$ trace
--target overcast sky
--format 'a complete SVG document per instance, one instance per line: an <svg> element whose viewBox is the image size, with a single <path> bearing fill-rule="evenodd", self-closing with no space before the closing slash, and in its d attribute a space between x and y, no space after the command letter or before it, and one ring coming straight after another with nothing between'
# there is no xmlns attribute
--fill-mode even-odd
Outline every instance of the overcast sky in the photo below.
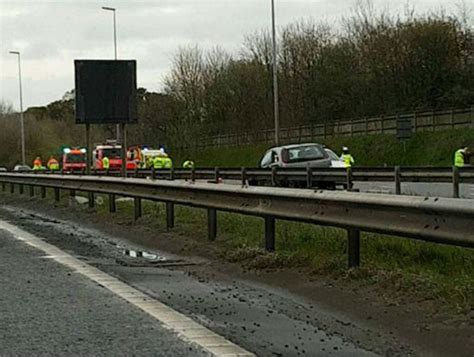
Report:
<svg viewBox="0 0 474 357"><path fill-rule="evenodd" d="M219 45L231 51L238 51L245 34L270 26L270 0L166 0L144 1L96 1L74 0L68 1L22 0L10 1L0 0L0 98L12 103L15 108L19 108L17 57L7 53L12 50L21 51L24 107L44 105L61 98L64 93L74 87L73 59L113 59L113 16L111 12L102 10L100 6L111 6L117 8L118 59L136 59L138 63L138 85L156 91L162 87L163 78L170 68L172 56L181 45L198 44L205 48ZM278 27L302 18L328 21L337 26L342 16L349 15L357 0L276 0ZM444 9L448 12L456 12L456 0L409 0L410 4L420 13ZM408 0L373 0L375 7L401 13ZM466 0L470 7L474 0Z"/></svg>

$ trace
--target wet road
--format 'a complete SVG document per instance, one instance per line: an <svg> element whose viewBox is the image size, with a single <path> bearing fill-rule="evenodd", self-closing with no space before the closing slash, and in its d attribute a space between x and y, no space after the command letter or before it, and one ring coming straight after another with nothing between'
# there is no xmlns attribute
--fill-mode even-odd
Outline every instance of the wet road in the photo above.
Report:
<svg viewBox="0 0 474 357"><path fill-rule="evenodd" d="M236 344L260 356L289 356L342 355L362 356L396 354L409 354L410 350L390 336L384 336L378 331L350 320L344 316L307 302L286 292L273 289L266 286L221 276L196 274L205 265L203 261L174 256L161 252L151 252L147 255L134 250L130 243L83 226L38 215L31 212L4 208L0 212L0 218L6 219L87 263L104 271L169 306ZM151 351L163 351L163 355L199 355L200 351L185 344L174 335L166 332L159 324L93 284L46 259L41 259L39 253L13 240L6 232L1 232L3 270L14 265L18 271L5 281L12 287L2 291L2 306L19 306L14 309L22 310L22 306L10 292L17 284L21 296L27 296L30 304L49 307L49 310L21 311L26 315L18 319L9 316L8 322L18 329L16 320L37 322L16 337L10 336L9 349L19 345L19 352L28 351L27 336L34 336L37 341L42 334L55 342L53 351L86 353L98 347L104 354L117 355L117 341L128 342L130 350L143 351L136 354L145 355ZM70 313L70 298L76 303L73 316ZM105 333L105 344L98 346L101 333ZM39 342L38 348L48 348L49 344ZM70 317L63 322L57 322L62 315ZM79 327L77 332L73 325L77 322Z"/></svg>
<svg viewBox="0 0 474 357"><path fill-rule="evenodd" d="M111 356L131 355L150 356L203 356L208 355L202 349L182 340L176 335L166 329L155 319L84 276L58 263L39 250L21 241L6 229L5 222L0 222L0 355L7 356L59 355L64 356L92 355Z"/></svg>

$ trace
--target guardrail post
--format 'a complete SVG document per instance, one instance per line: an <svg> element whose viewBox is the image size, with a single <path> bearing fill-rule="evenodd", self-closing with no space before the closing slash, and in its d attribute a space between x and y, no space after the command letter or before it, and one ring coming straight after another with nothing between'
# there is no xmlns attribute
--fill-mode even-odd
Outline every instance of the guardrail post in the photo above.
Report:
<svg viewBox="0 0 474 357"><path fill-rule="evenodd" d="M459 190L459 168L455 166L453 166L452 175L453 193L453 198L458 198L460 197Z"/></svg>
<svg viewBox="0 0 474 357"><path fill-rule="evenodd" d="M70 191L70 197L73 198L76 196L76 190L72 189Z"/></svg>
<svg viewBox="0 0 474 357"><path fill-rule="evenodd" d="M306 185L308 189L312 188L312 170L310 166L308 165L306 168Z"/></svg>
<svg viewBox="0 0 474 357"><path fill-rule="evenodd" d="M358 267L360 264L360 230L355 228L350 228L347 230L348 238L348 250L347 248L348 256L348 267L351 268Z"/></svg>
<svg viewBox="0 0 474 357"><path fill-rule="evenodd" d="M24 192L24 186L23 184L19 184L19 193L21 196Z"/></svg>
<svg viewBox="0 0 474 357"><path fill-rule="evenodd" d="M217 210L214 208L209 208L207 209L208 217L208 239L212 241L216 240L217 232Z"/></svg>
<svg viewBox="0 0 474 357"><path fill-rule="evenodd" d="M109 194L108 200L109 202L109 212L111 213L115 213L116 211L116 207L115 194Z"/></svg>
<svg viewBox="0 0 474 357"><path fill-rule="evenodd" d="M170 169L169 176L169 180L174 181L175 177L175 174L174 167L171 167Z"/></svg>
<svg viewBox="0 0 474 357"><path fill-rule="evenodd" d="M151 168L151 176L152 180L155 180L156 178L156 173L155 168L153 165Z"/></svg>
<svg viewBox="0 0 474 357"><path fill-rule="evenodd" d="M277 186L277 168L276 166L272 166L271 169L271 185L273 186Z"/></svg>
<svg viewBox="0 0 474 357"><path fill-rule="evenodd" d="M46 198L46 187L43 186L42 185L40 190L41 192L41 198L44 198L42 199Z"/></svg>
<svg viewBox="0 0 474 357"><path fill-rule="evenodd" d="M353 188L352 175L352 168L350 167L349 166L346 170L346 180L347 190L351 190Z"/></svg>
<svg viewBox="0 0 474 357"><path fill-rule="evenodd" d="M191 182L194 183L195 181L195 170L194 165L191 169Z"/></svg>
<svg viewBox="0 0 474 357"><path fill-rule="evenodd" d="M214 172L214 180L217 185L219 182L219 168L217 167L215 167Z"/></svg>
<svg viewBox="0 0 474 357"><path fill-rule="evenodd" d="M2 182L2 191L5 192L6 190L6 186L5 182Z"/></svg>
<svg viewBox="0 0 474 357"><path fill-rule="evenodd" d="M135 197L134 200L134 217L135 221L142 217L142 205L141 198L137 197Z"/></svg>
<svg viewBox="0 0 474 357"><path fill-rule="evenodd" d="M248 186L247 185L247 178L246 169L247 168L243 167L241 169L241 181L242 187Z"/></svg>
<svg viewBox="0 0 474 357"><path fill-rule="evenodd" d="M401 193L401 173L400 166L395 166L394 171L395 192L396 195L400 195Z"/></svg>
<svg viewBox="0 0 474 357"><path fill-rule="evenodd" d="M15 190L15 188L14 183L11 183L10 186L10 193L13 194L14 194Z"/></svg>
<svg viewBox="0 0 474 357"><path fill-rule="evenodd" d="M88 192L88 207L90 208L94 208L95 206L95 196L94 192Z"/></svg>
<svg viewBox="0 0 474 357"><path fill-rule="evenodd" d="M34 197L35 191L35 187L34 185L30 185L29 189L29 193L30 197Z"/></svg>
<svg viewBox="0 0 474 357"><path fill-rule="evenodd" d="M174 204L170 202L166 202L166 213L167 229L171 229L174 228Z"/></svg>
<svg viewBox="0 0 474 357"><path fill-rule="evenodd" d="M60 200L60 189L58 188L54 188L54 197L56 202L59 202Z"/></svg>
<svg viewBox="0 0 474 357"><path fill-rule="evenodd" d="M265 247L266 251L271 252L275 251L275 218L272 216L265 216Z"/></svg>

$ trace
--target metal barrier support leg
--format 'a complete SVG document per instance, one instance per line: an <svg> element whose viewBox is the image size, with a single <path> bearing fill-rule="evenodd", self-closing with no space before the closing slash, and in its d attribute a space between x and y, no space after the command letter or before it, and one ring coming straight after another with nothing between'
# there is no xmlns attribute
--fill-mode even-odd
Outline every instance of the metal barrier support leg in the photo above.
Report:
<svg viewBox="0 0 474 357"><path fill-rule="evenodd" d="M6 185L3 181L2 186L2 191L5 192L6 190Z"/></svg>
<svg viewBox="0 0 474 357"><path fill-rule="evenodd" d="M166 205L166 213L167 225L167 229L171 229L174 228L174 204L170 202L167 202Z"/></svg>
<svg viewBox="0 0 474 357"><path fill-rule="evenodd" d="M459 171L458 167L454 166L453 167L453 172L452 170L453 176L452 175L453 191L453 198L458 198L460 197L459 188Z"/></svg>
<svg viewBox="0 0 474 357"><path fill-rule="evenodd" d="M213 208L208 208L207 212L208 214L208 239L212 241L216 240L217 232L217 210Z"/></svg>
<svg viewBox="0 0 474 357"><path fill-rule="evenodd" d="M141 217L142 217L142 203L141 198L135 197L134 200L134 219L137 220Z"/></svg>
<svg viewBox="0 0 474 357"><path fill-rule="evenodd" d="M275 218L271 216L266 216L265 219L265 247L266 251L271 252L275 251Z"/></svg>
<svg viewBox="0 0 474 357"><path fill-rule="evenodd" d="M109 212L111 213L115 213L116 211L116 207L115 194L109 194Z"/></svg>
<svg viewBox="0 0 474 357"><path fill-rule="evenodd" d="M347 230L348 238L348 267L351 268L358 267L360 264L360 230L355 228L351 228Z"/></svg>
<svg viewBox="0 0 474 357"><path fill-rule="evenodd" d="M88 204L89 208L94 208L95 206L95 196L93 192L89 192L88 195Z"/></svg>
<svg viewBox="0 0 474 357"><path fill-rule="evenodd" d="M11 183L10 186L10 193L13 194L14 194L15 190L15 188L14 183Z"/></svg>
<svg viewBox="0 0 474 357"><path fill-rule="evenodd" d="M58 188L54 188L54 193L55 201L58 202L60 201L60 189Z"/></svg>
<svg viewBox="0 0 474 357"><path fill-rule="evenodd" d="M24 192L24 185L23 184L19 184L19 192L21 196Z"/></svg>
<svg viewBox="0 0 474 357"><path fill-rule="evenodd" d="M70 191L70 197L74 198L76 195L76 191L72 189Z"/></svg>
<svg viewBox="0 0 474 357"><path fill-rule="evenodd" d="M346 180L347 190L350 191L351 191L353 187L352 176L352 168L350 167L349 166L346 170Z"/></svg>
<svg viewBox="0 0 474 357"><path fill-rule="evenodd" d="M35 193L35 186L31 185L30 185L29 189L29 193L30 197L34 197Z"/></svg>
<svg viewBox="0 0 474 357"><path fill-rule="evenodd" d="M44 198L42 199L46 198L46 187L43 186L42 185L40 190L41 192L41 198Z"/></svg>
<svg viewBox="0 0 474 357"><path fill-rule="evenodd" d="M400 195L401 193L401 177L400 166L395 166L394 171L395 192L395 194Z"/></svg>

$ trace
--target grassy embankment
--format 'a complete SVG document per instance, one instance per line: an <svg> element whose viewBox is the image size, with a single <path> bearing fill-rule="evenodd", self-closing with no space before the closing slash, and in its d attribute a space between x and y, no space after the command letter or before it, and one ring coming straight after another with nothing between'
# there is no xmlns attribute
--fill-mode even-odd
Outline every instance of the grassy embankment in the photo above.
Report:
<svg viewBox="0 0 474 357"><path fill-rule="evenodd" d="M419 133L404 143L400 142L392 135L378 135L330 138L321 142L339 153L343 145L348 146L356 160L357 165L366 166L397 165L408 166L427 165L448 166L452 165L454 151L467 142L474 145L474 129L457 129L438 132ZM174 156L178 164L187 158L193 159L198 167L256 167L262 155L272 145L264 144L252 146L235 147L223 148L213 148L192 152L177 152Z"/></svg>

